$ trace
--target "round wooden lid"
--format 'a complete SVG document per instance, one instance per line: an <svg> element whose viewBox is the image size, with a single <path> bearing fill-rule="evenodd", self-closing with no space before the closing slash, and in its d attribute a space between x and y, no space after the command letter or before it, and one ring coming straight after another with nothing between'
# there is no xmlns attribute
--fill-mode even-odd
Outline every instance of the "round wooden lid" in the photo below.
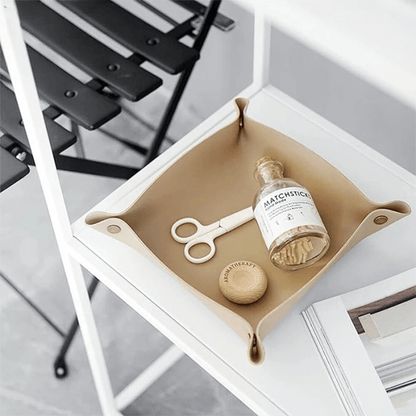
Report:
<svg viewBox="0 0 416 416"><path fill-rule="evenodd" d="M224 296L231 301L238 304L249 304L255 302L263 296L267 288L267 277L263 269L255 263L248 261L236 261L226 266L221 272L219 280L219 287Z"/></svg>

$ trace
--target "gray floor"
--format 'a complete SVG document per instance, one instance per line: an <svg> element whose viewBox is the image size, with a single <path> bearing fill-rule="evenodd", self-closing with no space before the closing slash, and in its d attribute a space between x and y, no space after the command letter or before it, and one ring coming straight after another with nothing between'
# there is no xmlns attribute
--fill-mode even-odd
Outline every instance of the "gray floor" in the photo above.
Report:
<svg viewBox="0 0 416 416"><path fill-rule="evenodd" d="M81 336L77 336L69 352L68 359L70 374L66 379L58 380L54 377L52 365L62 337L34 311L4 280L0 279L0 305L1 311L0 328L0 412L1 416L100 415L100 410ZM36 171L32 169L27 177L0 195L0 261L0 271L44 311L58 327L65 331L73 315L70 297ZM99 285L93 306L114 390L119 391L162 352L170 346L170 342L102 285ZM122 413L126 415L219 415L236 416L253 415L251 411L191 360L185 357ZM60 179L71 220L76 219L122 183L123 181L71 173L59 172ZM167 99L162 90L132 107L144 120L144 124L125 116L120 116L116 122L110 122L106 128L122 136L133 138L140 143L146 143L154 134L147 124L156 125ZM143 158L99 133L83 132L87 157L139 166ZM178 114L169 134L174 138L180 137L200 122L191 112L182 110Z"/></svg>

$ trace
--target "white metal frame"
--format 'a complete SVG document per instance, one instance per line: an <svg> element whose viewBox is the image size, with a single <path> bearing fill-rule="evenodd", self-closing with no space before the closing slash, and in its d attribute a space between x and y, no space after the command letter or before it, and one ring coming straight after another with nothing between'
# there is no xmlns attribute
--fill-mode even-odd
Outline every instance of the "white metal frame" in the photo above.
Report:
<svg viewBox="0 0 416 416"><path fill-rule="evenodd" d="M284 415L288 413L271 398L266 396L259 388L233 369L231 365L214 354L189 331L176 322L143 291L138 290L93 251L74 236L82 226L79 221L71 226L64 201L38 98L34 81L22 34L14 0L0 0L0 30L1 42L37 168L61 255L92 371L102 410L104 416L117 415L141 393L186 353L254 411L260 415ZM171 340L176 346L171 348L115 398L113 393L90 303L82 273L81 264L118 296ZM232 108L227 104L202 123L179 143L168 150L158 158L160 162L151 164L105 199L114 203L122 195L128 200L133 198L129 191L144 181L148 181L161 167L173 162L185 148L188 136L198 138L190 144L195 144L232 114ZM267 9L262 1L255 14L253 83L238 95L251 98L269 84L270 36L271 32ZM361 150L366 157L371 158L407 183L414 182L414 177L374 151L369 151L365 145L347 138L350 143ZM143 272L155 272L154 266L144 264ZM337 130L335 134L343 140L343 136ZM324 125L327 130L332 128L328 125ZM318 123L317 118L312 121Z"/></svg>
<svg viewBox="0 0 416 416"><path fill-rule="evenodd" d="M115 398L112 388L82 271L81 263L76 260L77 256L76 246L61 188L45 124L29 59L24 41L16 6L14 0L1 0L0 21L0 39L9 72L31 148L54 231L86 349L102 410L105 416L118 415L120 410L124 409L182 357L184 353L174 345L170 348L120 393ZM255 18L255 63L253 78L254 82L250 89L260 89L268 82L268 55L270 28L264 15L261 11ZM212 117L206 125L215 124L215 117ZM101 273L94 273L98 278Z"/></svg>
<svg viewBox="0 0 416 416"><path fill-rule="evenodd" d="M70 255L67 249L67 243L73 236L47 132L40 105L36 87L21 28L15 3L11 0L1 0L0 27L1 43L29 141L37 169L65 271L88 356L100 401L105 415L113 415L117 413L112 390L95 322L83 276L81 266Z"/></svg>

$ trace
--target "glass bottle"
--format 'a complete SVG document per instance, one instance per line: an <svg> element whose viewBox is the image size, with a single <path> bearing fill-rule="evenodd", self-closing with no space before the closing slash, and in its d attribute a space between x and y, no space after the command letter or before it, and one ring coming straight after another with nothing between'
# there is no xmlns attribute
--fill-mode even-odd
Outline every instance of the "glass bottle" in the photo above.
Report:
<svg viewBox="0 0 416 416"><path fill-rule="evenodd" d="M269 251L270 259L275 266L287 270L296 270L307 267L323 257L330 245L330 238L317 210L312 198L307 189L292 179L283 177L283 165L270 157L263 157L256 162L255 178L260 183L261 187L255 197L253 207L255 218L262 234L264 240Z"/></svg>

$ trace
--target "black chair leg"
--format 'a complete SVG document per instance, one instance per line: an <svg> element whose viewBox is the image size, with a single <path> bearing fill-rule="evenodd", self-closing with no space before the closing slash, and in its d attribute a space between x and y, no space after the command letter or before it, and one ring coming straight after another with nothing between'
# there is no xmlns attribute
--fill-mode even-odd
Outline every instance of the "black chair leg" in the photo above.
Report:
<svg viewBox="0 0 416 416"><path fill-rule="evenodd" d="M56 378L63 378L67 376L68 370L65 358L67 352L70 346L77 331L79 324L77 318L75 317L71 325L69 330L65 336L64 341L58 354L54 362L54 370ZM91 299L98 285L99 280L93 276L90 282L88 289L88 294L90 299Z"/></svg>
<svg viewBox="0 0 416 416"><path fill-rule="evenodd" d="M164 139L185 88L194 68L195 64L182 73L166 110L159 128L148 152L143 166L145 166L153 160L158 155L159 149ZM75 318L65 338L62 346L54 363L55 374L57 378L65 378L68 372L65 356L70 346L78 328L78 320ZM222 0L212 0L207 8L203 21L198 34L192 47L200 52L210 29L214 21ZM94 276L88 288L90 300L94 293L99 281Z"/></svg>
<svg viewBox="0 0 416 416"><path fill-rule="evenodd" d="M147 154L144 165L145 166L157 157L159 149L163 141L186 86L195 65L195 62L192 66L182 73L176 86L172 96L155 137ZM221 0L212 0L207 8L200 30L197 36L196 36L193 48L200 52L207 37L209 30L213 23L217 14L218 9L221 3Z"/></svg>

